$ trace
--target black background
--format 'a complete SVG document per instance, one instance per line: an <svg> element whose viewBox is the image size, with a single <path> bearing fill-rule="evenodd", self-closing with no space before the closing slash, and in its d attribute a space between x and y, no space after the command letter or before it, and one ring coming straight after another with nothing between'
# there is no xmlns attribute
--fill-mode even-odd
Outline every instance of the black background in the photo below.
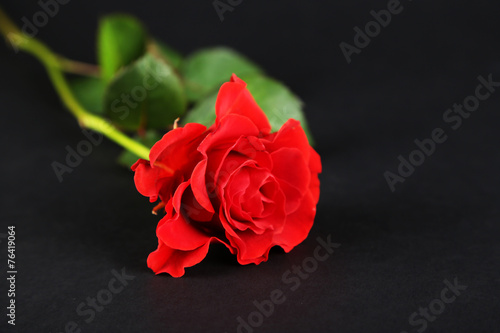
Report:
<svg viewBox="0 0 500 333"><path fill-rule="evenodd" d="M426 332L500 332L499 205L500 191L498 133L500 92L493 93L455 132L442 119L444 111L475 92L479 74L500 81L500 7L493 1L402 1L403 11L348 64L338 46L342 41L353 44L354 26L362 27L371 20L370 11L387 8L387 1L244 1L220 21L210 1L69 1L36 35L59 53L78 60L95 62L94 40L98 17L116 11L131 12L144 21L151 33L186 54L204 46L229 45L263 66L269 75L283 81L302 98L324 167L316 221L309 238L289 254L273 250L268 263L240 267L225 248L212 247L208 257L177 280L165 274L156 277L146 266L147 255L156 248L155 226L159 218L150 214L151 204L135 190L132 173L114 164L120 148L106 140L59 184L50 164L54 161L64 162L66 144L74 148L84 137L75 120L63 109L41 65L32 57L0 45L0 106L2 111L1 232L6 233L8 225L16 225L17 249L16 328L6 324L6 272L0 275L1 332L62 332L68 321L76 321L83 332L237 332L237 316L245 318L256 309L252 301L269 299L270 292L279 288L287 298L254 332L414 332L423 326L410 326L409 316L440 296L445 279L467 285L467 289L426 327ZM416 148L413 140L428 138L433 129L442 127L449 138L403 183L392 193L383 176L386 170L397 172L398 155L406 156ZM87 324L75 311L79 304L108 286L113 271L123 268L136 278ZM317 244L316 238L329 236L341 246L293 291L282 280L283 273L312 255ZM18 25L41 9L35 1L1 1L4 8ZM6 271L7 245L1 240L2 271Z"/></svg>

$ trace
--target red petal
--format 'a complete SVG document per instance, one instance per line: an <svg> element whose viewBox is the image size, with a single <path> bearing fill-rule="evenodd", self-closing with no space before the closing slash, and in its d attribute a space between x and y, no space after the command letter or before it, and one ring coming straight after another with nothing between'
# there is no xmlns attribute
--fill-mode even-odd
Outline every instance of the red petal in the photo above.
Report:
<svg viewBox="0 0 500 333"><path fill-rule="evenodd" d="M180 250L192 250L197 248L204 244L210 237L190 223L184 217L184 212L180 210L193 209L193 207L189 207L181 206L181 202L184 192L191 182L188 181L180 184L175 193L172 201L173 207L176 212L172 215L165 216L160 222L156 232L159 239L169 247Z"/></svg>
<svg viewBox="0 0 500 333"><path fill-rule="evenodd" d="M164 243L170 247L179 250L187 251L196 249L206 243L211 238L205 233L197 228L183 217L183 214L176 214L175 219L169 219L158 228L157 233L157 237Z"/></svg>
<svg viewBox="0 0 500 333"><path fill-rule="evenodd" d="M295 148L299 150L304 153L305 159L308 160L311 148L308 141L306 134L301 126L299 121L293 119L289 119L280 129L277 133L274 133L266 137L262 138L267 150L270 152L272 152L284 147Z"/></svg>
<svg viewBox="0 0 500 333"><path fill-rule="evenodd" d="M236 114L244 116L248 118L256 125L260 132L266 135L270 133L271 127L267 117L255 101L246 87L246 83L233 74L231 81L223 84L219 91L216 103L216 127L227 115Z"/></svg>
<svg viewBox="0 0 500 333"><path fill-rule="evenodd" d="M197 164L192 173L191 178L191 186L193 194L197 201L203 208L209 212L213 213L215 212L207 192L206 175L206 171L207 161L208 160L204 159Z"/></svg>
<svg viewBox="0 0 500 333"><path fill-rule="evenodd" d="M307 236L312 226L316 212L316 204L309 192L304 198L299 207L295 212L287 216L286 222L282 232L279 234L275 234L273 243L282 247L287 253L297 245L301 243Z"/></svg>
<svg viewBox="0 0 500 333"><path fill-rule="evenodd" d="M286 197L286 207L287 213L290 213L297 209L297 205L303 196L308 190L311 178L311 173L308 165L304 159L303 155L297 148L282 148L270 154L273 160L273 166L272 173L278 180Z"/></svg>
<svg viewBox="0 0 500 333"><path fill-rule="evenodd" d="M205 125L194 124L188 124L183 128L178 128L167 133L150 149L150 162L140 159L131 167L135 173L134 178L136 186L139 192L144 195L150 197L150 201L155 202L159 195L164 202L169 200L175 187L180 181L184 175L188 177L194 166L201 156L196 149L199 144L205 136Z"/></svg>
<svg viewBox="0 0 500 333"><path fill-rule="evenodd" d="M171 182L171 174L159 168L151 168L149 161L140 159L132 166L132 170L135 172L134 176L134 180L137 190L143 195L149 197L151 202L155 202L157 199L160 192L164 192L169 190L169 185Z"/></svg>
<svg viewBox="0 0 500 333"><path fill-rule="evenodd" d="M320 173L322 172L322 168L321 159L318 153L311 147L310 150L310 155L309 166L312 172L315 173Z"/></svg>
<svg viewBox="0 0 500 333"><path fill-rule="evenodd" d="M183 212L185 212L187 219L198 222L210 222L214 219L214 212L207 211L199 202L195 197L192 190L192 182L191 187L187 188L182 198Z"/></svg>
<svg viewBox="0 0 500 333"><path fill-rule="evenodd" d="M184 162L183 153L189 153L190 148L195 144L197 145L196 139L199 139L206 130L206 126L196 123L188 123L183 127L179 127L168 132L151 148L150 155L151 166L158 160L166 165L170 168L176 170L175 165L177 161ZM169 162L173 162L172 166Z"/></svg>
<svg viewBox="0 0 500 333"><path fill-rule="evenodd" d="M259 129L250 119L241 115L231 114L222 119L218 124L214 131L207 136L199 146L198 151L205 153L212 149L224 149L234 145L239 138L243 136L259 136Z"/></svg>
<svg viewBox="0 0 500 333"><path fill-rule="evenodd" d="M267 261L270 248L272 247L273 233L271 230L267 231L262 234L256 234L250 230L239 232L234 231L225 219L223 211L220 212L221 218L221 222L226 232L226 236L232 247L236 248L237 259L240 264L244 265L252 263L258 264L264 261Z"/></svg>
<svg viewBox="0 0 500 333"><path fill-rule="evenodd" d="M158 249L151 253L148 257L147 261L148 267L152 269L156 274L163 273L167 273L174 277L180 277L184 275L186 267L191 267L202 261L208 253L210 242L207 242L198 248L191 251L184 251L173 249L169 247L160 241L159 244Z"/></svg>
<svg viewBox="0 0 500 333"><path fill-rule="evenodd" d="M311 147L311 155L309 165L310 168L312 173L311 174L310 190L313 198L313 200L316 204L318 202L320 194L320 182L318 177L318 173L322 172L322 167L320 157Z"/></svg>

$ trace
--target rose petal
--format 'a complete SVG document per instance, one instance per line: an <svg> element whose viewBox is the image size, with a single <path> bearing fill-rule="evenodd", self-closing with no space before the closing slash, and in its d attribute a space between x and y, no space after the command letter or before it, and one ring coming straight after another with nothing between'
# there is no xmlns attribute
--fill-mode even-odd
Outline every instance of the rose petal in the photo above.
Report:
<svg viewBox="0 0 500 333"><path fill-rule="evenodd" d="M290 119L284 124L283 124L279 131L261 139L265 145L267 151L272 152L284 147L295 148L302 152L306 160L309 160L309 156L311 149L306 135L298 120Z"/></svg>
<svg viewBox="0 0 500 333"><path fill-rule="evenodd" d="M182 201L184 193L190 184L190 181L186 181L178 186L171 202L174 211L165 216L160 222L156 232L159 239L169 247L180 250L192 250L199 247L206 242L209 236L194 224L187 220L184 215L186 211L197 209L194 207L189 207Z"/></svg>
<svg viewBox="0 0 500 333"><path fill-rule="evenodd" d="M157 237L168 246L175 249L186 251L195 249L199 247L209 240L211 237L201 230L192 225L184 218L182 214L176 214L176 217L165 222L162 225L157 231Z"/></svg>
<svg viewBox="0 0 500 333"><path fill-rule="evenodd" d="M179 164L184 162L187 156L192 154L192 151L196 151L196 149L192 147L198 145L200 141L204 138L204 134L206 130L206 126L196 123L188 123L183 127L179 127L168 132L152 147L149 155L152 167L157 160L159 160L173 170L177 170L176 166Z"/></svg>
<svg viewBox="0 0 500 333"><path fill-rule="evenodd" d="M151 167L148 160L139 159L131 168L134 172L134 180L137 190L143 195L149 197L151 202L155 202L162 187L165 182L161 180L169 177L162 177L163 170L156 168Z"/></svg>
<svg viewBox="0 0 500 333"><path fill-rule="evenodd" d="M309 166L312 173L320 173L322 172L322 168L321 159L318 153L311 147L310 148L310 155Z"/></svg>
<svg viewBox="0 0 500 333"><path fill-rule="evenodd" d="M246 83L233 74L231 78L231 82L224 83L221 87L219 91L215 106L216 112L216 127L227 115L241 115L251 120L257 127L262 134L267 135L271 131L271 127L267 117L258 105L246 87Z"/></svg>
<svg viewBox="0 0 500 333"><path fill-rule="evenodd" d="M192 190L193 185L191 182L191 186L187 188L183 196L182 201L182 209L188 219L198 222L208 222L212 221L214 217L214 213L207 210L203 207L195 197Z"/></svg>
<svg viewBox="0 0 500 333"><path fill-rule="evenodd" d="M259 136L259 129L250 119L244 116L236 114L229 114L217 123L218 124L211 133L208 134L198 147L198 151L205 155L209 151L215 149L226 149L234 145L239 138L243 136Z"/></svg>
<svg viewBox="0 0 500 333"><path fill-rule="evenodd" d="M192 187L193 194L197 201L203 208L209 212L214 213L215 211L209 197L207 190L206 178L206 174L207 158L198 163L194 169L191 177Z"/></svg>
<svg viewBox="0 0 500 333"><path fill-rule="evenodd" d="M286 196L286 207L287 213L290 213L297 209L297 205L303 195L307 192L311 178L311 173L302 153L297 148L281 148L271 154L273 161L273 166L272 173L278 180Z"/></svg>
<svg viewBox="0 0 500 333"><path fill-rule="evenodd" d="M237 172L242 168L250 165L254 166L256 165L255 161L249 159L245 156L238 154L230 153L222 163L217 171L215 182L216 182L216 186L219 191L225 188L231 176Z"/></svg>
<svg viewBox="0 0 500 333"><path fill-rule="evenodd" d="M156 274L167 273L174 277L182 277L185 273L185 268L193 266L202 261L206 256L209 249L210 241L195 249L190 251L183 251L174 249L159 241L158 249L153 252L148 256L147 263L149 268L153 270Z"/></svg>
<svg viewBox="0 0 500 333"><path fill-rule="evenodd" d="M228 221L234 228L243 231L249 228L258 234L262 234L265 230L260 228L254 224L252 216L249 212L242 209L241 203L248 188L251 184L253 180L245 167L237 169L231 177L232 181L228 182L228 186L221 191L222 195L222 201Z"/></svg>
<svg viewBox="0 0 500 333"><path fill-rule="evenodd" d="M259 167L264 168L271 170L273 166L272 161L270 154L266 151L264 151L265 147L263 143L257 138L253 136L249 136L240 138L232 148L231 152L235 152L241 154L245 156L249 159L254 160Z"/></svg>
<svg viewBox="0 0 500 333"><path fill-rule="evenodd" d="M256 227L267 230L272 230L276 233L280 233L283 229L285 225L287 217L285 208L286 206L286 199L284 194L282 190L278 190L274 195L272 202L265 204L267 211L264 212L261 217L255 218L253 220Z"/></svg>
<svg viewBox="0 0 500 333"><path fill-rule="evenodd" d="M151 202L156 201L159 195L164 202L169 200L174 189L184 175L188 178L190 172L201 155L197 152L196 148L205 136L205 126L198 124L188 124L183 128L178 128L167 133L152 148L150 152L150 161L139 159L131 168L135 172L134 178L137 189L142 194L149 197Z"/></svg>
<svg viewBox="0 0 500 333"><path fill-rule="evenodd" d="M221 218L221 222L226 232L226 236L230 243L236 250L237 259L240 264L244 265L252 263L258 264L264 261L267 261L270 248L272 247L273 231L267 231L262 234L257 234L250 230L236 232L229 224L224 215L223 211L220 212Z"/></svg>
<svg viewBox="0 0 500 333"><path fill-rule="evenodd" d="M295 212L287 216L286 222L282 231L282 232L274 235L273 243L282 247L287 252L291 251L294 247L302 242L307 236L312 226L316 212L316 205L311 194L309 192L304 198L301 204Z"/></svg>

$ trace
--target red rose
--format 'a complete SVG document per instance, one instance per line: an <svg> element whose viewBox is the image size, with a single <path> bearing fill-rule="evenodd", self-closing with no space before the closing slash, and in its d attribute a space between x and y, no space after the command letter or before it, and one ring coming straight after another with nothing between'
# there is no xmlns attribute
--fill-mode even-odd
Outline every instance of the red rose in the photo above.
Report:
<svg viewBox="0 0 500 333"><path fill-rule="evenodd" d="M312 226L319 197L319 182L318 175L321 171L320 157L309 144L305 134L299 122L290 118L278 132L270 133L271 127L266 116L256 103L241 79L233 75L231 81L222 85L216 103L216 122L209 128L197 123L190 123L169 132L153 146L150 152L150 161L140 159L131 167L135 172L135 184L140 193L149 197L151 202L161 200L159 207L164 207L166 214L159 223L156 231L159 242L158 249L148 256L148 265L156 274L166 272L175 277L183 276L185 268L199 263L207 254L210 243L221 242L235 255L240 264L260 263L267 260L270 249L277 244L287 252L305 239Z"/></svg>

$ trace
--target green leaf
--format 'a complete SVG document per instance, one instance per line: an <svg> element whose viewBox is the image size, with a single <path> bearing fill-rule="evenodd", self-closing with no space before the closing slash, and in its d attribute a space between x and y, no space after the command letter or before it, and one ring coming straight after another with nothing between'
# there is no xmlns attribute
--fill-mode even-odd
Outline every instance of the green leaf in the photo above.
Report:
<svg viewBox="0 0 500 333"><path fill-rule="evenodd" d="M215 121L216 117L215 110L215 104L217 97L217 92L203 99L197 103L195 105L185 116L182 121L183 124L190 123L199 123L204 125L208 127L212 125Z"/></svg>
<svg viewBox="0 0 500 333"><path fill-rule="evenodd" d="M141 23L135 18L131 16L123 14L114 14L105 17L100 20L98 31L98 55L99 63L101 67L102 77L105 81L109 81L118 70L122 67L129 64L144 54L146 48L147 34Z"/></svg>
<svg viewBox="0 0 500 333"><path fill-rule="evenodd" d="M184 113L186 106L184 91L181 81L169 64L149 53L118 72L108 86L105 96L105 102L104 107L106 115L117 125L126 130L151 129L165 129Z"/></svg>
<svg viewBox="0 0 500 333"><path fill-rule="evenodd" d="M173 68L178 69L179 69L182 63L183 59L181 54L177 51L166 44L162 42L158 41L154 41L154 46L155 44L158 48L160 55L165 58L165 59Z"/></svg>
<svg viewBox="0 0 500 333"><path fill-rule="evenodd" d="M106 88L106 84L102 80L98 78L88 77L78 77L70 80L70 87L76 98L84 108L93 113L98 114L103 113L103 107L104 93Z"/></svg>
<svg viewBox="0 0 500 333"><path fill-rule="evenodd" d="M217 48L204 49L193 54L183 62L182 72L185 82L187 98L191 101L197 101L215 91L219 88L222 83L228 81L233 73L240 76L263 72L259 67L240 54L231 49L222 47L215 47Z"/></svg>
<svg viewBox="0 0 500 333"><path fill-rule="evenodd" d="M251 75L241 78L247 83L247 87L257 103L268 117L273 132L278 131L281 127L288 119L292 118L300 121L311 145L313 144L313 139L309 130L305 116L302 110L302 102L283 84L273 79L259 75ZM212 125L215 121L215 104L217 97L217 93L215 93L197 103L187 114L182 123L194 122L200 123L208 127Z"/></svg>
<svg viewBox="0 0 500 333"><path fill-rule="evenodd" d="M310 144L313 145L314 141L310 131L304 114L302 110L302 101L289 90L285 85L280 82L270 78L262 76L253 76L246 78L247 87L258 104L266 114L272 127L272 131L278 131L281 127L288 119L292 118L299 121L307 136Z"/></svg>
<svg viewBox="0 0 500 333"><path fill-rule="evenodd" d="M147 131L143 137L138 136L134 137L134 140L141 143L149 148L151 148L157 141L161 139L161 135L156 131L151 130ZM127 150L124 150L119 156L117 161L121 165L130 168L140 157Z"/></svg>

